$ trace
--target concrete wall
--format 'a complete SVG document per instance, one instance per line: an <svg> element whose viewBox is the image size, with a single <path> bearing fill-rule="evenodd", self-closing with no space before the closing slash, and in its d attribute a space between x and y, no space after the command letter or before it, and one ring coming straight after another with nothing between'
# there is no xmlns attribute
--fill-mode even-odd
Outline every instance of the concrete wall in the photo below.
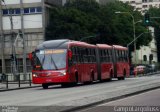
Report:
<svg viewBox="0 0 160 112"><path fill-rule="evenodd" d="M43 0L5 0L5 6L3 2L2 3L2 7L0 7L1 12L3 13L3 10L9 10L10 8L15 9L20 9L21 13L15 14L17 13L11 14L2 14L0 17L0 41L0 48L5 50L3 52L2 49L0 53L1 59L0 57L0 62L2 61L5 63L1 64L0 65L0 72L6 73L10 73L12 70L10 55L11 54L13 53L13 43L14 43L19 30L23 30L21 31L25 34L24 35L26 50L26 55L34 50L36 46L44 41L45 16L43 16L45 12L45 6L43 2ZM16 44L15 49L16 49L15 52L20 64L19 67L20 67L20 71L23 72L23 65L26 65L23 59L24 50L22 40L19 38ZM13 30L14 34L12 38L11 34L11 19L12 17L13 25ZM27 8L29 9L29 13L25 13L23 9ZM35 12L31 12L31 7L35 8ZM43 10L39 12L36 11L38 10L37 7L39 7ZM27 67L31 68L30 67L30 65L27 59ZM2 40L3 38L3 42Z"/></svg>

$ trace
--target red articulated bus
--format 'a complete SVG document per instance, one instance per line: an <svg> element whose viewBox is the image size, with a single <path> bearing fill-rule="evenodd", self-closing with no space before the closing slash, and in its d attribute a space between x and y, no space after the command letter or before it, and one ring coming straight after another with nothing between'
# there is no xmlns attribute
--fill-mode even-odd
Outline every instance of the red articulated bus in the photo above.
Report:
<svg viewBox="0 0 160 112"><path fill-rule="evenodd" d="M60 84L63 86L70 84L74 84L87 82L91 82L99 80L104 80L114 78L123 79L127 76L129 75L129 65L127 55L127 48L120 46L110 46L105 44L101 44L93 45L83 42L67 40L68 39L61 39L63 40L58 40L46 41L39 45L37 47L34 52L32 52L29 56L33 67L32 74L32 82L35 84L41 84L44 89L48 88L49 85L56 84Z"/></svg>
<svg viewBox="0 0 160 112"><path fill-rule="evenodd" d="M125 47L117 45L113 45L112 48L113 46L112 50L113 48L112 53L113 59L114 77L120 79L118 80L123 80L126 78L124 77L129 77L129 74L130 70L129 72L130 67L129 66L128 53L128 49Z"/></svg>
<svg viewBox="0 0 160 112"><path fill-rule="evenodd" d="M60 84L64 85L69 84L75 84L81 82L85 82L97 80L97 73L96 54L96 46L94 45L88 44L84 42L75 41L67 40L54 40L52 41L46 41L39 45L36 49L32 54L32 56L31 60L33 68L32 73L32 79L34 84L42 84L43 88L48 88L49 85L56 84Z"/></svg>
<svg viewBox="0 0 160 112"><path fill-rule="evenodd" d="M109 79L110 81L113 76L113 68L112 53L112 46L104 44L97 44L97 62L98 78L100 80L104 80Z"/></svg>

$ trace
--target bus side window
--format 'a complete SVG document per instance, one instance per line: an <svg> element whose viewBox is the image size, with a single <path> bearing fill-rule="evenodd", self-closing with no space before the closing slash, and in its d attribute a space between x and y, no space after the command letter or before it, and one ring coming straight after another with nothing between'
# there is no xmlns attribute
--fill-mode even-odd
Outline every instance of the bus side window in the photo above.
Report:
<svg viewBox="0 0 160 112"><path fill-rule="evenodd" d="M107 62L107 50L104 49L103 52L104 50L104 62Z"/></svg>
<svg viewBox="0 0 160 112"><path fill-rule="evenodd" d="M113 50L109 49L109 62L113 61L112 60L112 51Z"/></svg>
<svg viewBox="0 0 160 112"><path fill-rule="evenodd" d="M128 52L127 51L123 52L126 54L124 54L125 58L125 62L128 62Z"/></svg>
<svg viewBox="0 0 160 112"><path fill-rule="evenodd" d="M92 49L92 62L95 63L96 62L96 58L95 49Z"/></svg>
<svg viewBox="0 0 160 112"><path fill-rule="evenodd" d="M82 57L81 55L83 63L85 62L85 48L83 48L81 49L82 53L81 51L82 55Z"/></svg>
<svg viewBox="0 0 160 112"><path fill-rule="evenodd" d="M127 61L125 59L125 51L123 51L123 62Z"/></svg>
<svg viewBox="0 0 160 112"><path fill-rule="evenodd" d="M78 60L78 49L79 48L75 47L75 61L77 64Z"/></svg>
<svg viewBox="0 0 160 112"><path fill-rule="evenodd" d="M109 50L107 48L106 53L106 62L109 62Z"/></svg>
<svg viewBox="0 0 160 112"><path fill-rule="evenodd" d="M83 48L79 47L79 62L82 63L82 58L83 54L82 53L82 49Z"/></svg>
<svg viewBox="0 0 160 112"><path fill-rule="evenodd" d="M87 55L87 62L90 62L90 50L91 49L87 48L87 52L88 50Z"/></svg>
<svg viewBox="0 0 160 112"><path fill-rule="evenodd" d="M119 50L119 62L121 62L121 50Z"/></svg>
<svg viewBox="0 0 160 112"><path fill-rule="evenodd" d="M122 50L120 50L120 61L123 62Z"/></svg>
<svg viewBox="0 0 160 112"><path fill-rule="evenodd" d="M76 55L75 57L76 54L75 47L71 47L72 55L72 63L76 63Z"/></svg>
<svg viewBox="0 0 160 112"><path fill-rule="evenodd" d="M101 64L103 61L103 50L101 48L100 53Z"/></svg>
<svg viewBox="0 0 160 112"><path fill-rule="evenodd" d="M118 57L118 63L120 60L120 53L118 49L118 55L117 59Z"/></svg>
<svg viewBox="0 0 160 112"><path fill-rule="evenodd" d="M88 50L89 49L85 48L85 62L88 63Z"/></svg>
<svg viewBox="0 0 160 112"><path fill-rule="evenodd" d="M117 49L116 51L116 60L119 61L118 58L119 54L117 53L119 53Z"/></svg>

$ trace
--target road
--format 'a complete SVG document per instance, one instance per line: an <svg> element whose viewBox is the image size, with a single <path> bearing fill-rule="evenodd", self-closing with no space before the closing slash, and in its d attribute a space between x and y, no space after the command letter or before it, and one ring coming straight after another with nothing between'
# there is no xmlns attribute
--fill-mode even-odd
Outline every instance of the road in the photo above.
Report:
<svg viewBox="0 0 160 112"><path fill-rule="evenodd" d="M131 110L132 108L132 110L137 108L142 109L142 108L144 109L148 109L149 112L154 109L155 111L153 112L159 112L160 110L160 89L155 89L157 90L154 90L146 92L136 95L130 96L132 97L127 97L122 99L109 102L105 103L95 106L85 109L78 111L76 112L115 112L121 109L122 109L122 108L127 110L127 108ZM110 110L108 111L105 110Z"/></svg>
<svg viewBox="0 0 160 112"><path fill-rule="evenodd" d="M124 81L122 80L120 81L116 80L116 79L110 82L96 83L88 85L79 85L79 86L63 88L59 85L51 87L48 89L43 89L42 87L34 88L19 90L12 91L0 92L0 105L4 106L8 105L21 106L49 106L53 107L57 106L60 107L55 109L62 109L62 107L68 108L71 107L82 106L97 102L107 99L111 99L114 97L123 96L121 95L129 94L134 92L152 88L155 87L160 86L160 75L153 75L155 76L145 77L128 78Z"/></svg>

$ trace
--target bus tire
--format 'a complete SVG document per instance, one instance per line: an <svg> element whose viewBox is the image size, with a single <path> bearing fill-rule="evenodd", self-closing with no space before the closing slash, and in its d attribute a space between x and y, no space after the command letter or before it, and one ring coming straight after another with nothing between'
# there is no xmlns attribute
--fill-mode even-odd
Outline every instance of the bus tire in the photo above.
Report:
<svg viewBox="0 0 160 112"><path fill-rule="evenodd" d="M109 80L110 81L111 81L113 77L113 73L111 69Z"/></svg>
<svg viewBox="0 0 160 112"><path fill-rule="evenodd" d="M126 70L123 71L123 76L122 77L118 77L118 80L125 80L126 74Z"/></svg>
<svg viewBox="0 0 160 112"><path fill-rule="evenodd" d="M95 79L94 78L94 72L92 72L91 75L91 81L92 83Z"/></svg>
<svg viewBox="0 0 160 112"><path fill-rule="evenodd" d="M43 89L48 89L48 84L42 84Z"/></svg>
<svg viewBox="0 0 160 112"><path fill-rule="evenodd" d="M75 75L75 83L78 84L78 72L76 72Z"/></svg>
<svg viewBox="0 0 160 112"><path fill-rule="evenodd" d="M124 70L122 80L125 80L126 74L126 70Z"/></svg>

